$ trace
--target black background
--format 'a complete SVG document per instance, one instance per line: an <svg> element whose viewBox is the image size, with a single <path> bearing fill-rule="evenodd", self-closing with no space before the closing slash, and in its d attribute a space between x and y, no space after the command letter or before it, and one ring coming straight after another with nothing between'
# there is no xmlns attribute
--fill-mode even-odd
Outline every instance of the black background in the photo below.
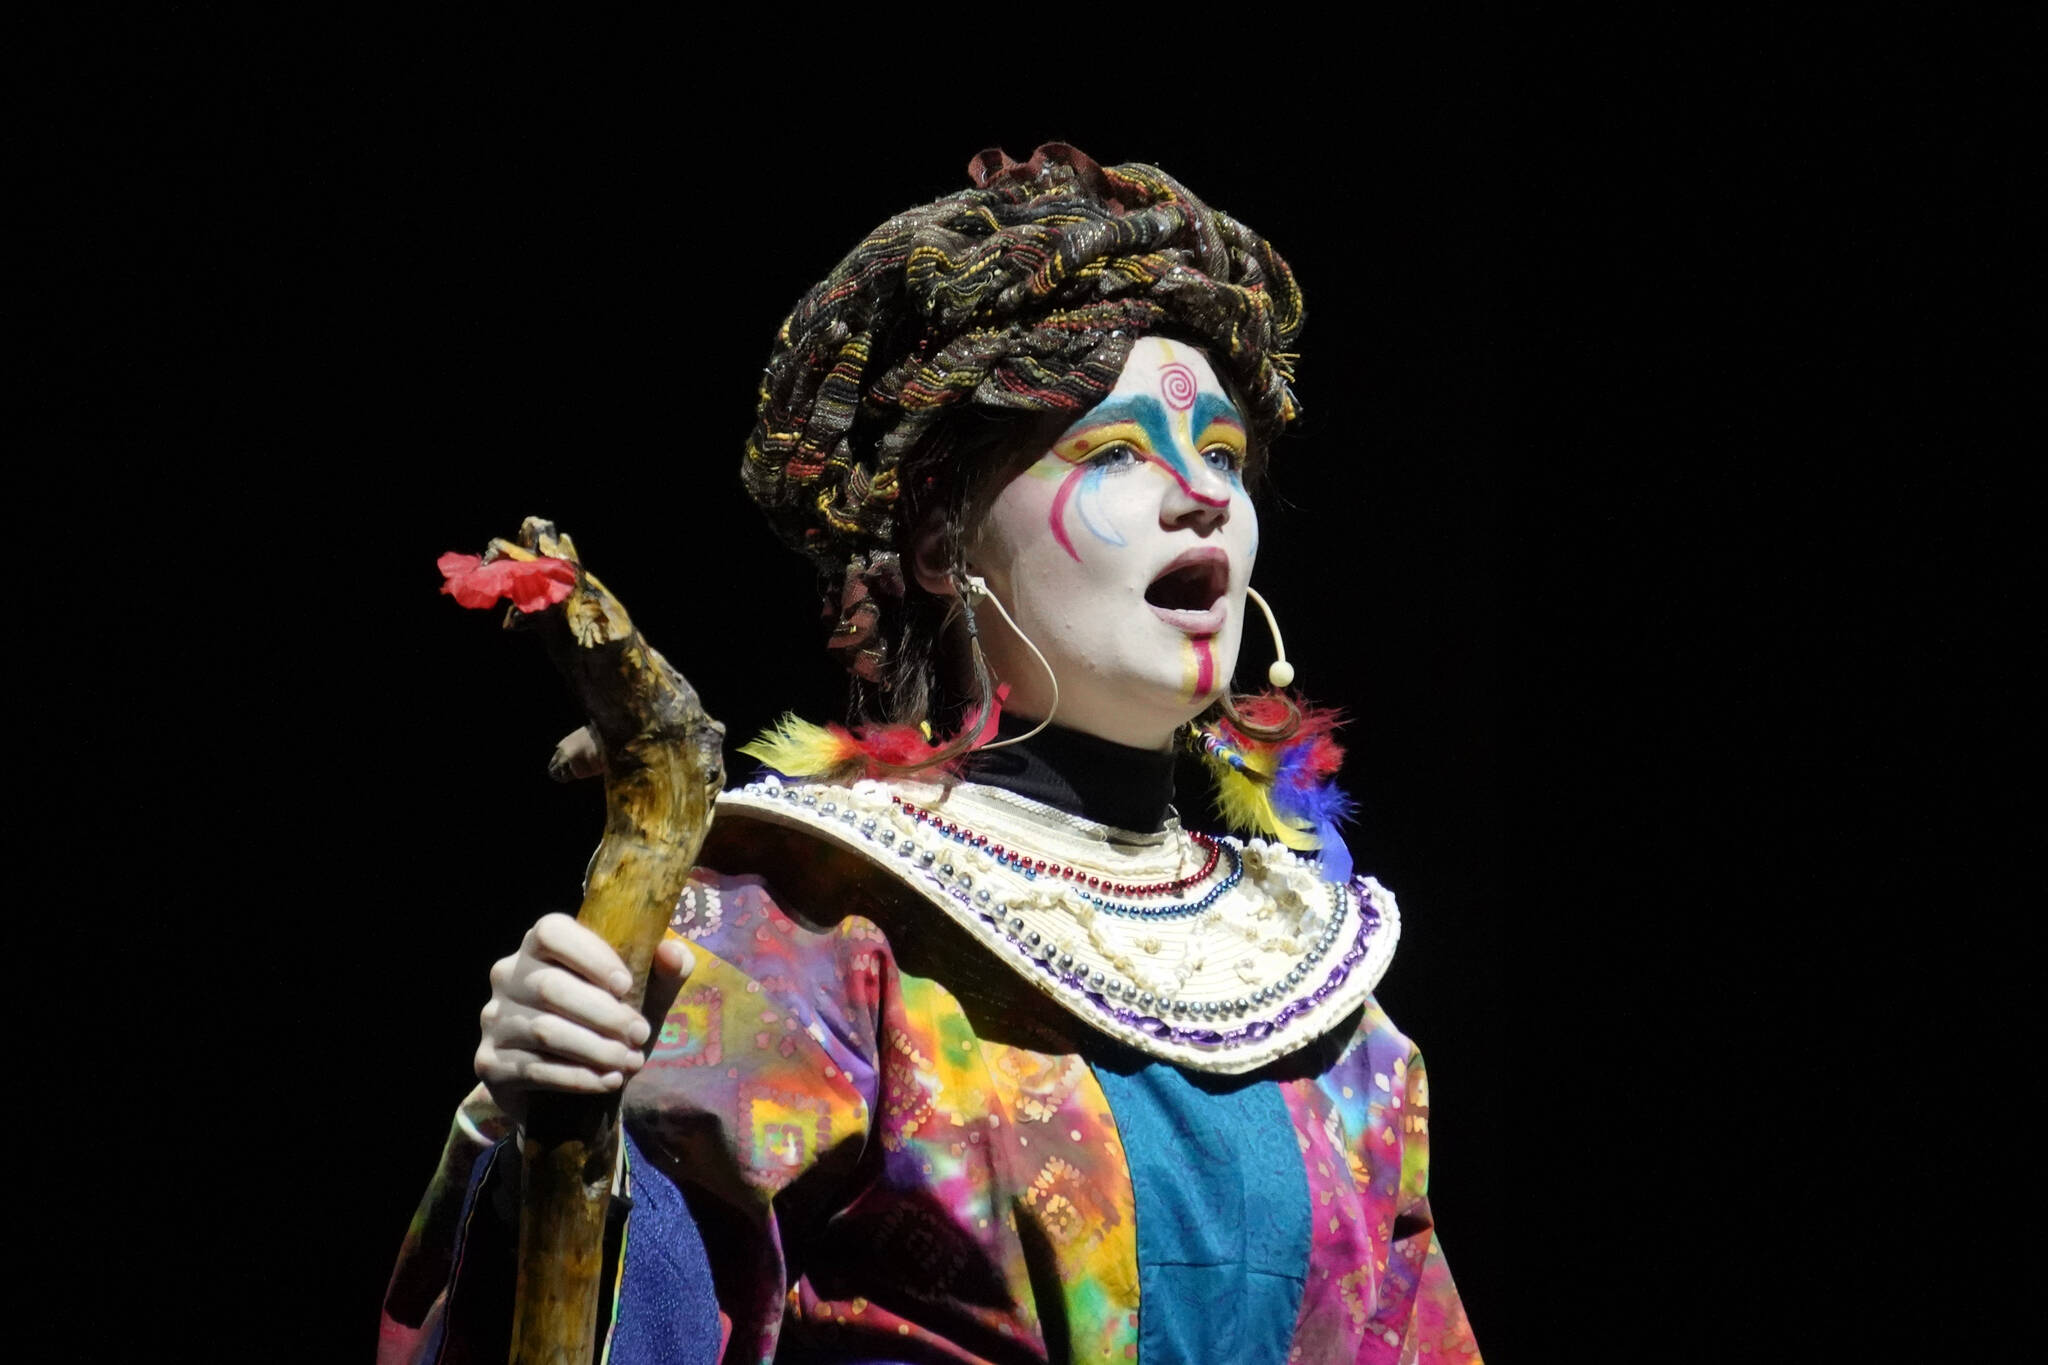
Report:
<svg viewBox="0 0 2048 1365"><path fill-rule="evenodd" d="M436 595L435 556L553 517L738 737L787 707L820 718L835 706L805 565L775 548L735 480L758 368L787 306L880 218L961 186L973 151L1067 139L1102 161L1151 160L1277 242L1308 293L1299 426L1277 453L1259 569L1309 694L1348 709L1358 860L1402 896L1404 942L1379 996L1431 1061L1435 1214L1490 1359L1785 1358L1954 1330L1929 1250L1962 1207L1953 1094L1975 1073L1922 1011L1995 984L1925 950L1929 913L1974 943L1972 717L1996 700L1957 602L2001 500L1980 458L2020 450L1972 425L2036 346L1999 325L2017 281L1992 262L2020 238L2003 85L1938 81L1918 35L1536 34L1497 22L1176 39L1114 32L910 44L879 64L808 20L745 36L543 25L473 10L393 26L333 17L264 25L180 7L63 39L33 120L30 414L18 483L42 545L23 676L46 690L27 737L65 793L42 856L61 872L62 932L23 991L36 1020L88 1018L36 1053L31 1085L64 1098L57 1221L135 1311L126 1325L53 1296L47 1326L91 1343L125 1330L215 1342L222 1358L366 1359L384 1277L468 1074L486 968L541 910L569 906L600 817L597 791L548 784L542 763L576 717L535 647Z"/></svg>

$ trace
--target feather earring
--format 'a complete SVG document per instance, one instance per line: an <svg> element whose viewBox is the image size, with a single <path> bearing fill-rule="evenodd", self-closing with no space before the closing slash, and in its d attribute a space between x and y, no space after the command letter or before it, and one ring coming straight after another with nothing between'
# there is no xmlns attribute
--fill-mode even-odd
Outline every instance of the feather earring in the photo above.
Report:
<svg viewBox="0 0 2048 1365"><path fill-rule="evenodd" d="M1008 686L999 684L985 713L977 706L964 717L960 732L937 744L928 724L871 725L852 730L838 724L818 725L788 713L739 750L784 777L821 778L838 781L861 777L874 778L928 769L941 752L969 733L974 738L955 760L992 740Z"/></svg>
<svg viewBox="0 0 2048 1365"><path fill-rule="evenodd" d="M1332 781L1344 754L1330 734L1342 719L1335 709L1299 706L1300 727L1284 740L1259 740L1223 717L1197 727L1194 742L1216 782L1216 807L1230 827L1242 833L1266 836L1300 852L1318 852L1325 879L1345 883L1353 874L1352 858L1336 826L1351 815L1354 803ZM1236 703L1239 714L1252 726L1280 722L1289 704L1273 692Z"/></svg>

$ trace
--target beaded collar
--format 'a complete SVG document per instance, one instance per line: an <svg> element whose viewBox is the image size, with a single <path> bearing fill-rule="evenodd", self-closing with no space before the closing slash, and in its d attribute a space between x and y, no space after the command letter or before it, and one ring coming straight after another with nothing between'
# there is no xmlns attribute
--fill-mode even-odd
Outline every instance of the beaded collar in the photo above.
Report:
<svg viewBox="0 0 2048 1365"><path fill-rule="evenodd" d="M1172 819L1157 833L1133 833L1082 819L996 787L966 782L785 782L770 776L719 797L718 819L757 819L800 830L861 855L947 914L1009 967L1080 1020L1150 1056L1195 1070L1231 1075L1253 1070L1314 1040L1354 1011L1386 971L1400 930L1395 897L1369 877L1338 885L1321 880L1313 864L1277 844L1186 832Z"/></svg>

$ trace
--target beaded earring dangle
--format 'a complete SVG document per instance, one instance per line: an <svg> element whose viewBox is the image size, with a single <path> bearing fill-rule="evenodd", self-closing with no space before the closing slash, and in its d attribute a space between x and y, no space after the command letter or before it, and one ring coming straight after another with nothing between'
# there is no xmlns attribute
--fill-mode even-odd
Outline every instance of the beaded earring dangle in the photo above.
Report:
<svg viewBox="0 0 2048 1365"><path fill-rule="evenodd" d="M1052 700L1045 717L1030 731L1012 738L983 743L977 748L987 751L1022 743L1048 727L1057 711L1060 691L1058 679L1043 653L1014 620L1002 603L989 589L984 578L966 573L963 567L955 570L963 614L978 672L987 676L973 610L974 602L985 601L993 605L1000 616L1030 651L1044 670L1052 687Z"/></svg>

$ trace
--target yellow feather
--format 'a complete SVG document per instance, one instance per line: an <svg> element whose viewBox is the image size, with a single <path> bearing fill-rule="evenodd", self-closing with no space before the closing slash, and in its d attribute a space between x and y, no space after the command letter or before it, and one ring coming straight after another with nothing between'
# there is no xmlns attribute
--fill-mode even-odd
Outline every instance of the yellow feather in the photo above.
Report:
<svg viewBox="0 0 2048 1365"><path fill-rule="evenodd" d="M776 772L793 777L825 776L860 756L852 736L804 720L792 713L787 713L750 743L738 747L738 752L757 759Z"/></svg>
<svg viewBox="0 0 2048 1365"><path fill-rule="evenodd" d="M1213 761L1209 764L1216 775L1218 810L1228 825L1241 832L1264 835L1298 851L1312 851L1320 847L1320 840L1302 826L1282 820L1272 806L1269 788L1242 773L1226 762ZM1261 756L1246 755L1248 763L1257 765ZM1267 757L1265 766L1270 770L1273 761Z"/></svg>

